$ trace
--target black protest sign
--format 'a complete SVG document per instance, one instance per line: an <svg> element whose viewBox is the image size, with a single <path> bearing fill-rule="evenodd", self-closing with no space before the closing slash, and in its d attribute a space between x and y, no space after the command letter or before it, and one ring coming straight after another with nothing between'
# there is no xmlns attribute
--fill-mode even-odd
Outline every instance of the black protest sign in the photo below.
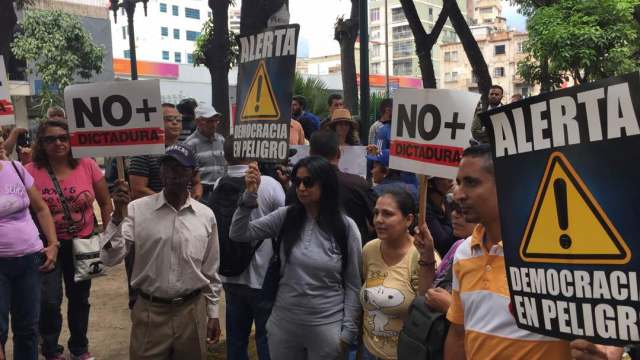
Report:
<svg viewBox="0 0 640 360"><path fill-rule="evenodd" d="M640 215L638 211L640 175L640 129L638 115L640 111L640 76L636 73L545 94L480 114L490 133L494 157L503 241L512 308L518 325L533 332L566 339L584 338L600 344L622 345L640 341L640 297L637 271L640 267Z"/></svg>
<svg viewBox="0 0 640 360"><path fill-rule="evenodd" d="M295 69L299 24L269 27L262 33L240 36L240 57L238 75L236 120L233 131L234 136L233 157L237 159L249 159L275 162L287 159L289 142L289 129L291 114L291 100Z"/></svg>

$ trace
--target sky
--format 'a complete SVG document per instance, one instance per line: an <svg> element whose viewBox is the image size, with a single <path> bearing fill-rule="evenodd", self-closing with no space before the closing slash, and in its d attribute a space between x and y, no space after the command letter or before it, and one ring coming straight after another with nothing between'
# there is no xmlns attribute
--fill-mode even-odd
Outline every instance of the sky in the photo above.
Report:
<svg viewBox="0 0 640 360"><path fill-rule="evenodd" d="M299 44L299 55L313 57L336 54L339 53L339 47L337 42L333 38L333 26L338 16L348 17L351 5L351 0L290 0L290 23L297 23L301 25ZM525 18L521 15L517 13L517 8L510 5L508 1L503 1L503 14L507 19L508 27L514 27L521 31L525 31Z"/></svg>

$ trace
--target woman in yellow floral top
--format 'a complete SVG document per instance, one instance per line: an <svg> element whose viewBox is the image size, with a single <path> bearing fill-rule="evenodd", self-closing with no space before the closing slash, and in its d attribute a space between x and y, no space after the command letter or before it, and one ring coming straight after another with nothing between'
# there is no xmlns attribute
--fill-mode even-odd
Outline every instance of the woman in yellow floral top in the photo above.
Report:
<svg viewBox="0 0 640 360"><path fill-rule="evenodd" d="M364 283L360 293L360 299L364 311L363 326L364 360L383 359L397 359L398 335L408 314L410 306L417 294L424 294L431 285L434 277L436 258L432 238L426 226L422 225L415 237L410 234L416 215L414 198L404 189L389 189L378 198L374 212L374 225L379 238L366 244L363 250L363 269Z"/></svg>

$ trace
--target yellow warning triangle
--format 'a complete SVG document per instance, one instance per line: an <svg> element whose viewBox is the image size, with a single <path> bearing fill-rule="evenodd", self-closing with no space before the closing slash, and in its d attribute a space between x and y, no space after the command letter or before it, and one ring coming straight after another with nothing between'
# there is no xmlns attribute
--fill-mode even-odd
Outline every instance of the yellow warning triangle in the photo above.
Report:
<svg viewBox="0 0 640 360"><path fill-rule="evenodd" d="M278 120L281 116L268 74L266 68L264 59L259 64L253 78L248 92L244 100L244 104L241 114L241 120Z"/></svg>
<svg viewBox="0 0 640 360"><path fill-rule="evenodd" d="M630 250L625 242L594 197L564 155L559 152L553 152L550 157L534 203L520 249L520 256L525 262L546 263L599 264L627 264L631 258Z"/></svg>

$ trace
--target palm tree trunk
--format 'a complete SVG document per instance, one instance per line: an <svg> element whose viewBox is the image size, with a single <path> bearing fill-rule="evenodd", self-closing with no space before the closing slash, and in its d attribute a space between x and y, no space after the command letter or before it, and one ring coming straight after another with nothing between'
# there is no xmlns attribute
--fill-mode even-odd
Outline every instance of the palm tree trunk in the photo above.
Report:
<svg viewBox="0 0 640 360"><path fill-rule="evenodd" d="M229 64L229 60L226 55L230 46L228 24L228 16L229 0L209 0L209 6L212 10L213 22L213 32L211 44L207 45L205 51L206 65L209 70L211 76L212 96L212 103L214 107L222 116L223 121L218 127L218 132L226 137L229 133L229 121L230 117L229 104L229 85L228 80Z"/></svg>
<svg viewBox="0 0 640 360"><path fill-rule="evenodd" d="M351 0L351 11L349 19L338 19L334 28L334 39L339 42L341 54L341 74L343 86L344 106L354 114L358 113L358 91L356 77L355 48L355 42L358 35L359 19L359 0Z"/></svg>

